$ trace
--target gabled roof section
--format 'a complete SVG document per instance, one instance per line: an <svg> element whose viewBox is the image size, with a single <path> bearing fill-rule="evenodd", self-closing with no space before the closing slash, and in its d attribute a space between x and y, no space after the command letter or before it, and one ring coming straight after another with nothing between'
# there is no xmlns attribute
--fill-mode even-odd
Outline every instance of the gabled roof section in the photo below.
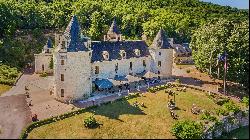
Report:
<svg viewBox="0 0 250 140"><path fill-rule="evenodd" d="M153 41L152 46L153 48L168 49L172 48L169 42L168 43L168 39L166 35L164 30L162 29L160 29Z"/></svg>
<svg viewBox="0 0 250 140"><path fill-rule="evenodd" d="M75 14L71 19L71 20L66 29L64 33L65 36L68 40L68 44L67 51L71 52L84 51L88 51L88 50L84 44L83 38L82 40L81 37L80 29L81 31L78 20Z"/></svg>
<svg viewBox="0 0 250 140"><path fill-rule="evenodd" d="M117 34L121 34L119 29L116 23L115 17L112 23L108 32L108 34L115 34L113 33Z"/></svg>

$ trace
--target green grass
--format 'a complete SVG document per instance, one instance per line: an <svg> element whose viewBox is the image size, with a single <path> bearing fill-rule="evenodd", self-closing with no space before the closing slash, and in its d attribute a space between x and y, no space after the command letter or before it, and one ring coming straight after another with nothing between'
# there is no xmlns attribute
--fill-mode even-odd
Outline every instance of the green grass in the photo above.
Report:
<svg viewBox="0 0 250 140"><path fill-rule="evenodd" d="M5 85L0 84L0 97L1 95L2 94L7 91L11 88L11 86Z"/></svg>
<svg viewBox="0 0 250 140"><path fill-rule="evenodd" d="M172 126L177 120L173 120L167 107L167 102L168 98L166 93L164 91L160 91L156 94L150 93L146 93L145 97L141 96L133 99L119 101L109 104L100 106L85 113L69 118L53 123L36 128L29 134L28 138L73 138L118 138L176 138L170 132ZM200 120L200 115L196 115L192 114L190 110L193 103L202 108L212 112L215 114L215 109L220 108L221 107L208 98L205 94L195 90L187 89L187 92L178 92L178 95L176 95L176 102L178 107L177 114L179 116L179 120ZM99 128L93 129L89 129L85 128L83 123L84 119L94 113L96 120L100 123L104 125ZM132 105L136 100L140 103L144 102L146 108L140 107L133 107Z"/></svg>

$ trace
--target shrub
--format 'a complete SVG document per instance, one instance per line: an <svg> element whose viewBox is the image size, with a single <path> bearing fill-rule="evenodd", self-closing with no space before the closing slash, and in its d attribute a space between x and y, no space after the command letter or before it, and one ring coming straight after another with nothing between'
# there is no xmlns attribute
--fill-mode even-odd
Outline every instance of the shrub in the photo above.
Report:
<svg viewBox="0 0 250 140"><path fill-rule="evenodd" d="M85 119L84 120L84 126L87 128L94 128L99 125L99 124L93 116L91 116Z"/></svg>
<svg viewBox="0 0 250 140"><path fill-rule="evenodd" d="M238 113L240 110L240 108L231 101L228 102L224 104L223 105L224 109L225 107L229 112Z"/></svg>
<svg viewBox="0 0 250 140"><path fill-rule="evenodd" d="M175 81L178 85L179 84L181 83L180 80L180 79L176 79Z"/></svg>
<svg viewBox="0 0 250 140"><path fill-rule="evenodd" d="M200 123L193 121L186 120L184 121L180 121L174 124L171 130L171 134L172 132L177 138L184 139L200 139L203 133L203 125Z"/></svg>
<svg viewBox="0 0 250 140"><path fill-rule="evenodd" d="M202 114L201 119L204 120L208 120L213 122L217 121L217 118L209 113L210 112L206 111Z"/></svg>
<svg viewBox="0 0 250 140"><path fill-rule="evenodd" d="M221 115L225 116L229 115L229 112L227 110L223 109L218 109L217 108L216 113L218 116Z"/></svg>
<svg viewBox="0 0 250 140"><path fill-rule="evenodd" d="M188 69L185 71L188 73L190 73L190 70Z"/></svg>
<svg viewBox="0 0 250 140"><path fill-rule="evenodd" d="M40 74L40 77L47 77L49 75L45 72L44 72Z"/></svg>
<svg viewBox="0 0 250 140"><path fill-rule="evenodd" d="M242 97L244 98L240 101L243 103L247 106L249 106L249 98L247 97Z"/></svg>
<svg viewBox="0 0 250 140"><path fill-rule="evenodd" d="M222 105L229 102L231 100L229 98L221 97L217 98L214 98L214 102L219 105Z"/></svg>

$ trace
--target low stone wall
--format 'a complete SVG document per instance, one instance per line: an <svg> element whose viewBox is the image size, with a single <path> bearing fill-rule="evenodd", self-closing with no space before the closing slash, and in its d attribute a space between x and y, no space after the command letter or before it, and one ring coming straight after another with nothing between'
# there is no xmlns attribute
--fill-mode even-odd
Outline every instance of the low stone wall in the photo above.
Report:
<svg viewBox="0 0 250 140"><path fill-rule="evenodd" d="M236 129L244 126L248 126L249 124L249 110L240 111L240 112L236 114L231 114L227 116L225 116L220 119L220 123L213 123L209 124L206 126L206 130L204 132L204 136L201 138L206 139L211 139L220 137L223 133L228 133Z"/></svg>

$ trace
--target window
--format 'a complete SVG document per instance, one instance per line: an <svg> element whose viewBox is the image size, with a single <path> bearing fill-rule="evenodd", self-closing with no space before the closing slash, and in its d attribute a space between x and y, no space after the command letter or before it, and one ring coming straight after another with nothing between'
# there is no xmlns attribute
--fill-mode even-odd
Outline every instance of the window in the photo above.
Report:
<svg viewBox="0 0 250 140"><path fill-rule="evenodd" d="M144 59L143 62L143 66L146 67L146 63Z"/></svg>
<svg viewBox="0 0 250 140"><path fill-rule="evenodd" d="M161 61L158 61L158 66L161 67Z"/></svg>
<svg viewBox="0 0 250 140"><path fill-rule="evenodd" d="M64 89L61 89L61 97L64 97Z"/></svg>
<svg viewBox="0 0 250 140"><path fill-rule="evenodd" d="M99 74L99 66L95 66L95 74Z"/></svg>
<svg viewBox="0 0 250 140"><path fill-rule="evenodd" d="M64 65L64 60L61 60L61 65Z"/></svg>
<svg viewBox="0 0 250 140"><path fill-rule="evenodd" d="M42 71L44 71L44 64L42 64Z"/></svg>
<svg viewBox="0 0 250 140"><path fill-rule="evenodd" d="M160 71L158 71L158 74L160 74Z"/></svg>
<svg viewBox="0 0 250 140"><path fill-rule="evenodd" d="M134 49L134 52L136 56L140 56L140 50L138 49Z"/></svg>
<svg viewBox="0 0 250 140"><path fill-rule="evenodd" d="M159 52L159 55L161 55L161 52Z"/></svg>
<svg viewBox="0 0 250 140"><path fill-rule="evenodd" d="M130 62L130 70L132 70L132 62Z"/></svg>
<svg viewBox="0 0 250 140"><path fill-rule="evenodd" d="M122 59L126 58L126 54L125 50L120 50L120 55Z"/></svg>
<svg viewBox="0 0 250 140"><path fill-rule="evenodd" d="M67 48L65 46L65 41L62 41L62 45L61 48L63 49Z"/></svg>
<svg viewBox="0 0 250 140"><path fill-rule="evenodd" d="M103 54L103 59L106 60L110 59L109 58L109 53L107 51L103 51L102 56Z"/></svg>
<svg viewBox="0 0 250 140"><path fill-rule="evenodd" d="M115 72L119 71L118 70L118 62L115 66Z"/></svg>
<svg viewBox="0 0 250 140"><path fill-rule="evenodd" d="M64 81L64 74L61 74L61 81Z"/></svg>

